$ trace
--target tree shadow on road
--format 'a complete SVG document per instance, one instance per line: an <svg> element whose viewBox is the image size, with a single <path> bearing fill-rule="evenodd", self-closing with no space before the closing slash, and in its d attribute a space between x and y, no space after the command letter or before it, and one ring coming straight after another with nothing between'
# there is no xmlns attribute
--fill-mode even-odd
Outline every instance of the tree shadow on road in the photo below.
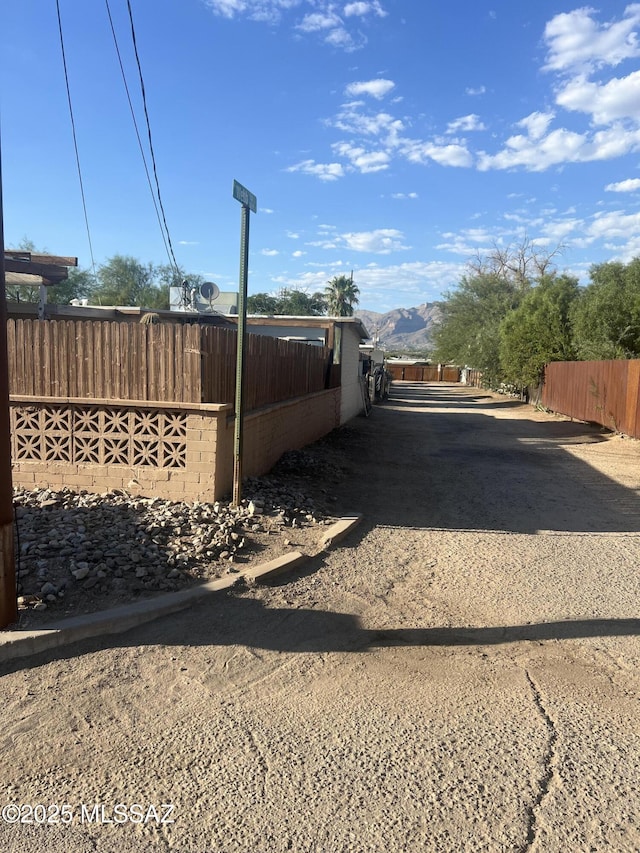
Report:
<svg viewBox="0 0 640 853"><path fill-rule="evenodd" d="M640 636L640 619L585 619L553 621L530 624L487 627L467 627L387 628L370 630L362 627L360 620L355 614L303 608L273 608L252 597L229 594L211 613L205 604L199 605L190 622L189 645L236 645L285 652L331 652L356 651L389 646L483 646L530 641L567 640L598 637ZM171 619L163 622L162 643L169 645L185 645L183 620ZM148 625L131 635L135 645L145 643L145 634L150 634L150 643L158 643L158 629Z"/></svg>
<svg viewBox="0 0 640 853"><path fill-rule="evenodd" d="M600 428L585 423L535 418L532 408L517 402L524 416L505 417L504 401L445 386L405 383L392 385L392 397L386 406L376 407L368 420L356 422L358 431L367 439L359 442L356 477L342 485L338 510L362 510L366 520L362 530L380 525L535 533L546 531L595 533L640 532L640 498L637 492L618 483L567 450L569 446L591 445L610 439Z"/></svg>
<svg viewBox="0 0 640 853"><path fill-rule="evenodd" d="M360 652L389 646L426 647L492 646L512 643L558 641L592 638L640 636L640 619L576 619L517 625L478 627L446 627L365 629L356 614L301 608L272 608L251 597L231 593L203 602L182 614L146 624L117 636L105 636L50 650L25 659L20 658L0 664L0 675L46 665L52 660L71 659L106 649L150 646L205 647L240 646L286 653Z"/></svg>

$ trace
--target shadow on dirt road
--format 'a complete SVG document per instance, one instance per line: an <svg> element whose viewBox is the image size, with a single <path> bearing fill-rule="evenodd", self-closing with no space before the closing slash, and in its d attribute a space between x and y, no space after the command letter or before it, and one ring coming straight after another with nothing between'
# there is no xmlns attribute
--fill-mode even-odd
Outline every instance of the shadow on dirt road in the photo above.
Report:
<svg viewBox="0 0 640 853"><path fill-rule="evenodd" d="M355 475L344 486L338 505L342 511L357 508L364 512L368 526L385 525L431 528L487 530L533 533L544 531L597 533L640 531L640 497L568 452L565 447L605 441L603 430L587 424L556 420L536 420L534 410L516 401L502 400L459 386L394 382L389 402L375 408L369 419L356 419L350 426L356 434Z"/></svg>

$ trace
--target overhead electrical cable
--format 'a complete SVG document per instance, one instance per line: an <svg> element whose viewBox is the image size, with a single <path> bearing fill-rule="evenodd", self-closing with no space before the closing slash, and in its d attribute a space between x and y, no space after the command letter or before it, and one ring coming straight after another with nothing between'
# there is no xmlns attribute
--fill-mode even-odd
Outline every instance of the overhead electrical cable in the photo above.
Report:
<svg viewBox="0 0 640 853"><path fill-rule="evenodd" d="M56 0L57 15L64 72L66 88L75 153L84 217L87 234L93 274L96 275L96 268L93 250L86 203L77 139L73 109L71 96L65 50L59 0Z"/></svg>
<svg viewBox="0 0 640 853"><path fill-rule="evenodd" d="M157 194L158 201L166 234L170 252L176 272L179 273L179 268L175 256L162 201L154 151L149 117L148 113L145 88L141 65L138 52L135 29L130 0L127 0L133 46L138 70L141 89L142 100L147 128L149 145Z"/></svg>
<svg viewBox="0 0 640 853"><path fill-rule="evenodd" d="M115 29L110 9L109 0L105 0L110 25L116 52L127 97L135 131L142 158L147 179L166 252L171 266L175 263L175 258L172 258L167 240L168 236L168 231L165 235L165 229L161 217L160 212L153 187L145 153L141 138L129 89Z"/></svg>

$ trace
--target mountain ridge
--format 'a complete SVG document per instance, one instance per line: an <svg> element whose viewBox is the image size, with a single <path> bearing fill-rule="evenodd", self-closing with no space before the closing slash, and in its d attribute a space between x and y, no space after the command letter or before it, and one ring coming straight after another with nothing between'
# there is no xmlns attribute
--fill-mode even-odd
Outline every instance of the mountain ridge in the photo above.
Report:
<svg viewBox="0 0 640 853"><path fill-rule="evenodd" d="M432 336L434 328L442 315L438 303L424 303L411 308L399 308L383 313L358 308L353 315L361 320L373 339L377 334L380 345L386 349L424 350L429 348L433 345Z"/></svg>

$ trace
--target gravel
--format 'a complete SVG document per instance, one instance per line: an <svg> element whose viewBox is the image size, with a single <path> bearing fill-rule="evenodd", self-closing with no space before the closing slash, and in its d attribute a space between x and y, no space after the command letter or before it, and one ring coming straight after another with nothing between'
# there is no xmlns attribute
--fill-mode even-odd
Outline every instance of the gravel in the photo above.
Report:
<svg viewBox="0 0 640 853"><path fill-rule="evenodd" d="M120 489L97 495L84 491L14 488L17 589L20 626L33 626L61 616L93 611L159 593L172 591L238 571L241 565L273 558L294 547L313 554L319 536L318 527L335 521L329 509L336 499L323 484L340 481L344 475L343 468L327 456L327 446L320 443L310 448L285 454L269 476L248 479L243 485L244 497L239 508L226 501L186 503L136 496Z"/></svg>

